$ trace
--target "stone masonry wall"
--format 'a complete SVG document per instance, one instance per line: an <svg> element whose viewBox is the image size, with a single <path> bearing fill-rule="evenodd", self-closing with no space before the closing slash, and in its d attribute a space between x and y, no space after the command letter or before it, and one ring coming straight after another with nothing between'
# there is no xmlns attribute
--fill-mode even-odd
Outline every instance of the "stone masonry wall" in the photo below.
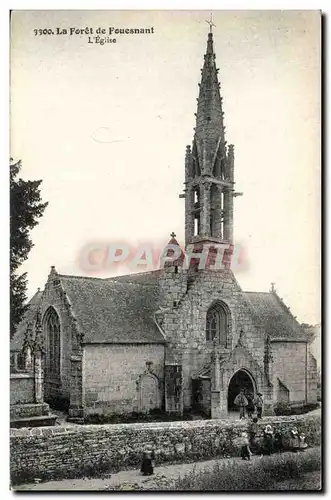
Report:
<svg viewBox="0 0 331 500"><path fill-rule="evenodd" d="M11 405L23 403L34 403L34 378L33 374L27 373L19 373L15 374L10 374L10 403Z"/></svg>
<svg viewBox="0 0 331 500"><path fill-rule="evenodd" d="M162 326L169 344L167 350L167 357L183 365L183 373L184 407L189 407L191 403L191 375L209 362L213 348L212 342L206 342L206 315L209 308L216 300L222 301L227 307L229 311L229 342L225 353L230 353L238 341L240 332L243 331L245 344L263 371L263 363L264 347L263 332L259 331L253 322L252 313L240 288L232 272L226 269L215 271L205 271L198 272L187 293L180 294L180 285L183 280L179 281L178 288L173 288L170 270L161 277L161 292L167 299L165 303L168 307L164 314ZM173 274L173 280L178 281L178 274ZM174 301L179 304L174 306Z"/></svg>
<svg viewBox="0 0 331 500"><path fill-rule="evenodd" d="M305 364L306 354L306 343L282 342L274 342L272 346L273 354L273 373L274 381L277 376L286 386L290 392L289 397L291 402L301 402L305 401L306 393L305 385L306 381L306 368Z"/></svg>
<svg viewBox="0 0 331 500"><path fill-rule="evenodd" d="M156 382L158 393L158 407L163 402L164 354L164 346L157 344L107 344L102 345L84 345L84 358L83 383L86 414L99 413L128 413L142 411L141 404L141 384L142 376L152 374L150 384L144 384L144 390L149 387L154 390L151 399L155 398ZM153 382L153 375L157 377L158 381ZM146 363L151 363L149 370ZM143 399L148 396L144 393Z"/></svg>
<svg viewBox="0 0 331 500"><path fill-rule="evenodd" d="M317 400L317 365L315 357L309 352L308 357L308 402L311 403L315 403Z"/></svg>
<svg viewBox="0 0 331 500"><path fill-rule="evenodd" d="M71 478L87 475L95 475L103 471L114 471L122 468L138 466L144 449L150 444L156 451L156 464L167 462L187 462L191 460L200 460L214 457L235 456L239 454L239 438L247 426L247 422L224 420L207 420L184 422L78 426L68 427L61 426L27 429L12 429L10 438L11 452L10 456L12 483L28 482L36 478L47 480L66 477ZM321 419L319 415L302 415L287 417L266 417L259 424L259 435L261 435L266 424L270 423L274 429L279 429L286 433L294 426L306 435L306 440L309 445L319 445L321 437Z"/></svg>
<svg viewBox="0 0 331 500"><path fill-rule="evenodd" d="M60 348L61 358L60 362L61 370L61 390L59 395L70 399L71 369L70 358L72 346L72 320L65 295L60 284L59 280L55 280L49 279L46 284L41 305L42 311L42 318L49 307L53 307L58 315L59 317L61 327L60 340L61 344ZM45 371L45 396L47 397L49 390L47 386L47 375Z"/></svg>

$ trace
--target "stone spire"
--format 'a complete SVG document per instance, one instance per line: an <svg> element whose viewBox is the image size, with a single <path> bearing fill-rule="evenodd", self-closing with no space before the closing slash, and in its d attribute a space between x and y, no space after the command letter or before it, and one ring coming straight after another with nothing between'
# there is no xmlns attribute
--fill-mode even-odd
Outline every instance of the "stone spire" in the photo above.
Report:
<svg viewBox="0 0 331 500"><path fill-rule="evenodd" d="M220 93L220 85L218 81L218 70L216 69L214 48L213 47L213 32L208 33L207 48L204 58L198 101L196 117L196 124L194 141L196 146L199 164L204 173L212 174L217 152L219 147L225 146L225 129L223 121L222 100Z"/></svg>
<svg viewBox="0 0 331 500"><path fill-rule="evenodd" d="M207 21L210 26L207 41L207 48L205 53L197 106L196 123L192 147L186 146L185 165L185 191L180 197L185 199L185 244L202 242L225 243L232 245L233 241L233 197L240 194L234 192L234 145L226 145L222 103L218 78L218 69L216 68L212 27L214 23Z"/></svg>

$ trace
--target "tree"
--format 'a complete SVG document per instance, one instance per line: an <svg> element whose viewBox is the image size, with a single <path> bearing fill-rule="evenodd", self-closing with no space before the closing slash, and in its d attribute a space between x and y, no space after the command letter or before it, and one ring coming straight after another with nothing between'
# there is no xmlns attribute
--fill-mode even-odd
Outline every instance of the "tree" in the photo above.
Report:
<svg viewBox="0 0 331 500"><path fill-rule="evenodd" d="M318 325L313 325L305 323L301 323L301 326L305 331L308 336L308 342L311 343L316 339L317 335L317 331Z"/></svg>
<svg viewBox="0 0 331 500"><path fill-rule="evenodd" d="M27 299L27 273L19 274L17 271L20 266L27 258L33 244L29 236L31 231L38 223L43 214L48 203L43 203L41 198L40 187L42 180L34 181L26 181L18 177L22 164L19 162L10 164L10 332L12 336L17 326L21 320L26 308L25 303Z"/></svg>

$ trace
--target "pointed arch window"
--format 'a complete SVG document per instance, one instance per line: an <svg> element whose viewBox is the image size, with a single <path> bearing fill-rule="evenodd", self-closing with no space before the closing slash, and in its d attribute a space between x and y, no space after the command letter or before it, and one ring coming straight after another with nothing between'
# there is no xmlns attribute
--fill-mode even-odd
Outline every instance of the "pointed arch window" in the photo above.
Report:
<svg viewBox="0 0 331 500"><path fill-rule="evenodd" d="M60 321L58 315L53 307L50 307L45 314L44 322L46 330L46 364L47 372L51 375L59 377L60 373L60 351L61 353L60 344Z"/></svg>
<svg viewBox="0 0 331 500"><path fill-rule="evenodd" d="M210 342L215 340L220 346L226 347L228 340L228 316L227 312L224 307L221 303L216 303L208 310L206 320L206 341Z"/></svg>

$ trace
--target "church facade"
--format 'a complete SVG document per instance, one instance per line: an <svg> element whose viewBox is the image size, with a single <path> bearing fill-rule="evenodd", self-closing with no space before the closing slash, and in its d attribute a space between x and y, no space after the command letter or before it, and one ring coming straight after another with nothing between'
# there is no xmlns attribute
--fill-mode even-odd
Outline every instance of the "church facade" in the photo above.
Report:
<svg viewBox="0 0 331 500"><path fill-rule="evenodd" d="M213 34L209 32L200 86L193 143L185 149L185 247L176 259L168 258L160 270L105 279L62 275L52 266L44 290L36 292L11 343L11 353L14 366L28 353L30 358L36 345L43 345L44 398L47 402L61 397L69 401L69 419L80 423L89 414L126 414L161 409L179 414L186 410L195 409L214 418L224 418L234 410L234 398L242 388L254 394L261 392L264 397L264 412L271 414L279 401L293 404L316 402L317 393L316 362L310 351L308 336L272 287L269 293L243 292L231 269L231 255L233 247L234 200L237 195L234 188L234 147L226 142L223 110L213 45ZM180 248L173 233L168 248ZM216 266L219 248L225 248L221 264ZM192 251L192 258L187 259L187 251Z"/></svg>

